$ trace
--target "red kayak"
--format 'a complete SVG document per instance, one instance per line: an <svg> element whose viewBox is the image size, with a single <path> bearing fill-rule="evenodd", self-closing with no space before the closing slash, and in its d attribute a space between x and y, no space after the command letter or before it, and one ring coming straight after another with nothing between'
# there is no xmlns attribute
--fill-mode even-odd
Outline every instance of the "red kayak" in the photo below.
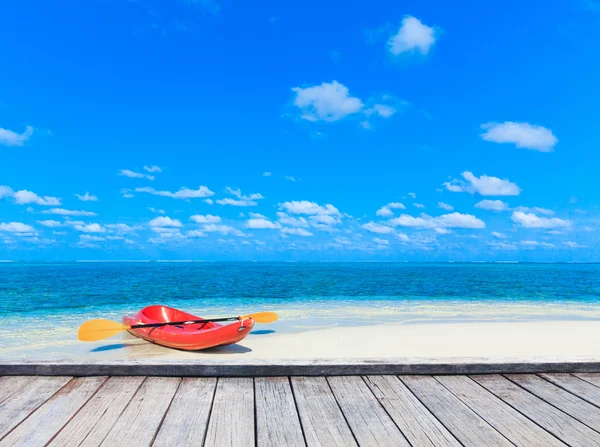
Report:
<svg viewBox="0 0 600 447"><path fill-rule="evenodd" d="M183 350L200 350L223 345L227 345L239 342L249 334L254 324L254 320L249 317L224 325L213 322L179 325L175 326L171 325L154 328L148 328L130 329L129 332L133 335L156 344ZM133 316L127 316L123 317L123 323L129 326L140 324L150 324L166 322L197 320L202 318L167 306L156 305L146 307Z"/></svg>

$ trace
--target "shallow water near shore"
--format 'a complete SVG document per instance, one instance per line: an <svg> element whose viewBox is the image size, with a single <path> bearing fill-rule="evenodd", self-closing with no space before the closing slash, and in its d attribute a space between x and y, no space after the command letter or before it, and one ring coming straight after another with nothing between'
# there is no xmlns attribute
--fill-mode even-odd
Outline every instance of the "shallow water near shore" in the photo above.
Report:
<svg viewBox="0 0 600 447"><path fill-rule="evenodd" d="M331 352L322 353L316 340L349 336L346 328L356 328L375 337L377 327L387 327L387 338L377 342L393 344L395 337L407 336L406 326L429 328L423 331L444 337L448 328L468 327L485 332L480 323L495 324L495 328L509 329L508 323L525 324L521 328L542 328L552 331L550 326L535 323L600 323L600 265L584 264L403 264L364 263L347 264L169 263L11 263L0 265L0 360L111 359L185 355L146 343L126 335L91 344L77 342L77 327L88 318L108 318L117 320L150 304L164 304L182 309L203 317L236 315L273 309L280 314L280 322L259 326L236 348L222 348L205 354L237 357L272 358L275 344L286 342L290 345L304 337L316 346L297 355L335 355L341 345L329 344ZM468 337L477 338L477 332L467 329ZM364 353L356 346L356 355L368 355L368 348ZM392 349L384 352L401 355L402 351ZM596 330L588 324L586 330ZM422 349L434 354L436 350Z"/></svg>

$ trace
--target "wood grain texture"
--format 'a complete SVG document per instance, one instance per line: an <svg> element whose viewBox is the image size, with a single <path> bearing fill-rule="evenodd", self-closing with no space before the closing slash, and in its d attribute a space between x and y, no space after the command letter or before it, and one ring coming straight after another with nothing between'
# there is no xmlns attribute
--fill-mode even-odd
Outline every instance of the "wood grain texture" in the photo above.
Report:
<svg viewBox="0 0 600 447"><path fill-rule="evenodd" d="M324 377L292 377L291 381L302 426L304 430L305 439L308 446L356 446L357 444L328 384Z"/></svg>
<svg viewBox="0 0 600 447"><path fill-rule="evenodd" d="M569 374L540 374L540 376L549 381L564 389L597 406L600 407L600 388L573 375Z"/></svg>
<svg viewBox="0 0 600 447"><path fill-rule="evenodd" d="M219 378L216 389L206 437L205 446L231 446L242 447L255 445L254 406L254 386L252 378Z"/></svg>
<svg viewBox="0 0 600 447"><path fill-rule="evenodd" d="M0 378L0 404L9 397L18 392L35 378L32 376L4 376Z"/></svg>
<svg viewBox="0 0 600 447"><path fill-rule="evenodd" d="M516 445L523 446L535 445L540 446L565 446L565 444L514 409L471 379L465 376L436 376L436 379L475 412L483 418L499 432Z"/></svg>
<svg viewBox="0 0 600 447"><path fill-rule="evenodd" d="M123 411L139 388L144 379L143 377L112 377L103 385L49 444L51 446L98 446L107 435L115 424Z"/></svg>
<svg viewBox="0 0 600 447"><path fill-rule="evenodd" d="M416 396L463 445L476 447L483 446L513 446L510 442L483 419L472 410L431 376L401 376L400 378Z"/></svg>
<svg viewBox="0 0 600 447"><path fill-rule="evenodd" d="M569 445L583 447L600 446L600 434L526 390L501 375L483 375L481 376L472 376L472 378L498 397L539 425Z"/></svg>
<svg viewBox="0 0 600 447"><path fill-rule="evenodd" d="M575 376L582 379L595 386L600 387L600 373L574 373Z"/></svg>
<svg viewBox="0 0 600 447"><path fill-rule="evenodd" d="M73 379L63 387L1 441L2 447L17 446L40 447L45 446L97 391L107 379L106 377L87 377Z"/></svg>
<svg viewBox="0 0 600 447"><path fill-rule="evenodd" d="M143 447L151 444L176 391L182 379L176 378L150 377L144 381L104 440L100 445L108 447L123 446L130 446Z"/></svg>
<svg viewBox="0 0 600 447"><path fill-rule="evenodd" d="M327 378L334 395L357 441L360 446L410 446L403 435L360 376L328 377Z"/></svg>
<svg viewBox="0 0 600 447"><path fill-rule="evenodd" d="M71 380L71 377L36 377L33 381L16 393L4 400L0 405L0 440L6 436L11 430L19 424L60 389Z"/></svg>
<svg viewBox="0 0 600 447"><path fill-rule="evenodd" d="M171 446L199 446L204 442L217 382L217 378L184 378L172 402L160 428L153 445L158 447Z"/></svg>
<svg viewBox="0 0 600 447"><path fill-rule="evenodd" d="M600 429L600 408L597 407L567 391L536 375L507 375L506 377L513 381L533 394L592 428L595 428L598 432Z"/></svg>
<svg viewBox="0 0 600 447"><path fill-rule="evenodd" d="M255 385L256 422L257 428L257 445L261 447L266 446L277 447L281 446L296 447L306 446L289 379L285 377L272 377L270 378L255 378Z"/></svg>
<svg viewBox="0 0 600 447"><path fill-rule="evenodd" d="M461 445L453 436L412 393L396 376L365 376L365 381L375 396L411 444L424 447L456 447Z"/></svg>

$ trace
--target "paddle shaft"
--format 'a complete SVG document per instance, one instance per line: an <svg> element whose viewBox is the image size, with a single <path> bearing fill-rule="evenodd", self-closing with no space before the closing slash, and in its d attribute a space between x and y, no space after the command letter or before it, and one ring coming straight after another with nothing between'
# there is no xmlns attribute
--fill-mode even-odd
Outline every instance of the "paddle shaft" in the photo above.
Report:
<svg viewBox="0 0 600 447"><path fill-rule="evenodd" d="M168 325L181 325L202 323L215 322L219 322L239 320L241 317L228 317L224 318L204 319L193 320L189 320L176 322L171 322L148 324L142 324L134 325L130 326L130 330L131 329L152 328L165 326Z"/></svg>

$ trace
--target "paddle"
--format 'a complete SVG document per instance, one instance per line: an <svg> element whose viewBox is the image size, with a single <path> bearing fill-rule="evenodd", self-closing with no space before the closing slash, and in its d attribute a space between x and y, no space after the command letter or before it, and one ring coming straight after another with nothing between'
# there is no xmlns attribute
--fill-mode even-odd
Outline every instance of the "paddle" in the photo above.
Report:
<svg viewBox="0 0 600 447"><path fill-rule="evenodd" d="M130 329L153 328L169 325L181 325L212 322L219 322L239 320L247 318L253 318L256 323L270 323L278 320L278 315L274 312L260 312L238 317L231 317L207 319L190 320L174 322L155 323L151 324L126 325L115 321L104 319L98 319L87 321L80 326L78 333L78 339L81 341L96 341L111 337L119 333Z"/></svg>

